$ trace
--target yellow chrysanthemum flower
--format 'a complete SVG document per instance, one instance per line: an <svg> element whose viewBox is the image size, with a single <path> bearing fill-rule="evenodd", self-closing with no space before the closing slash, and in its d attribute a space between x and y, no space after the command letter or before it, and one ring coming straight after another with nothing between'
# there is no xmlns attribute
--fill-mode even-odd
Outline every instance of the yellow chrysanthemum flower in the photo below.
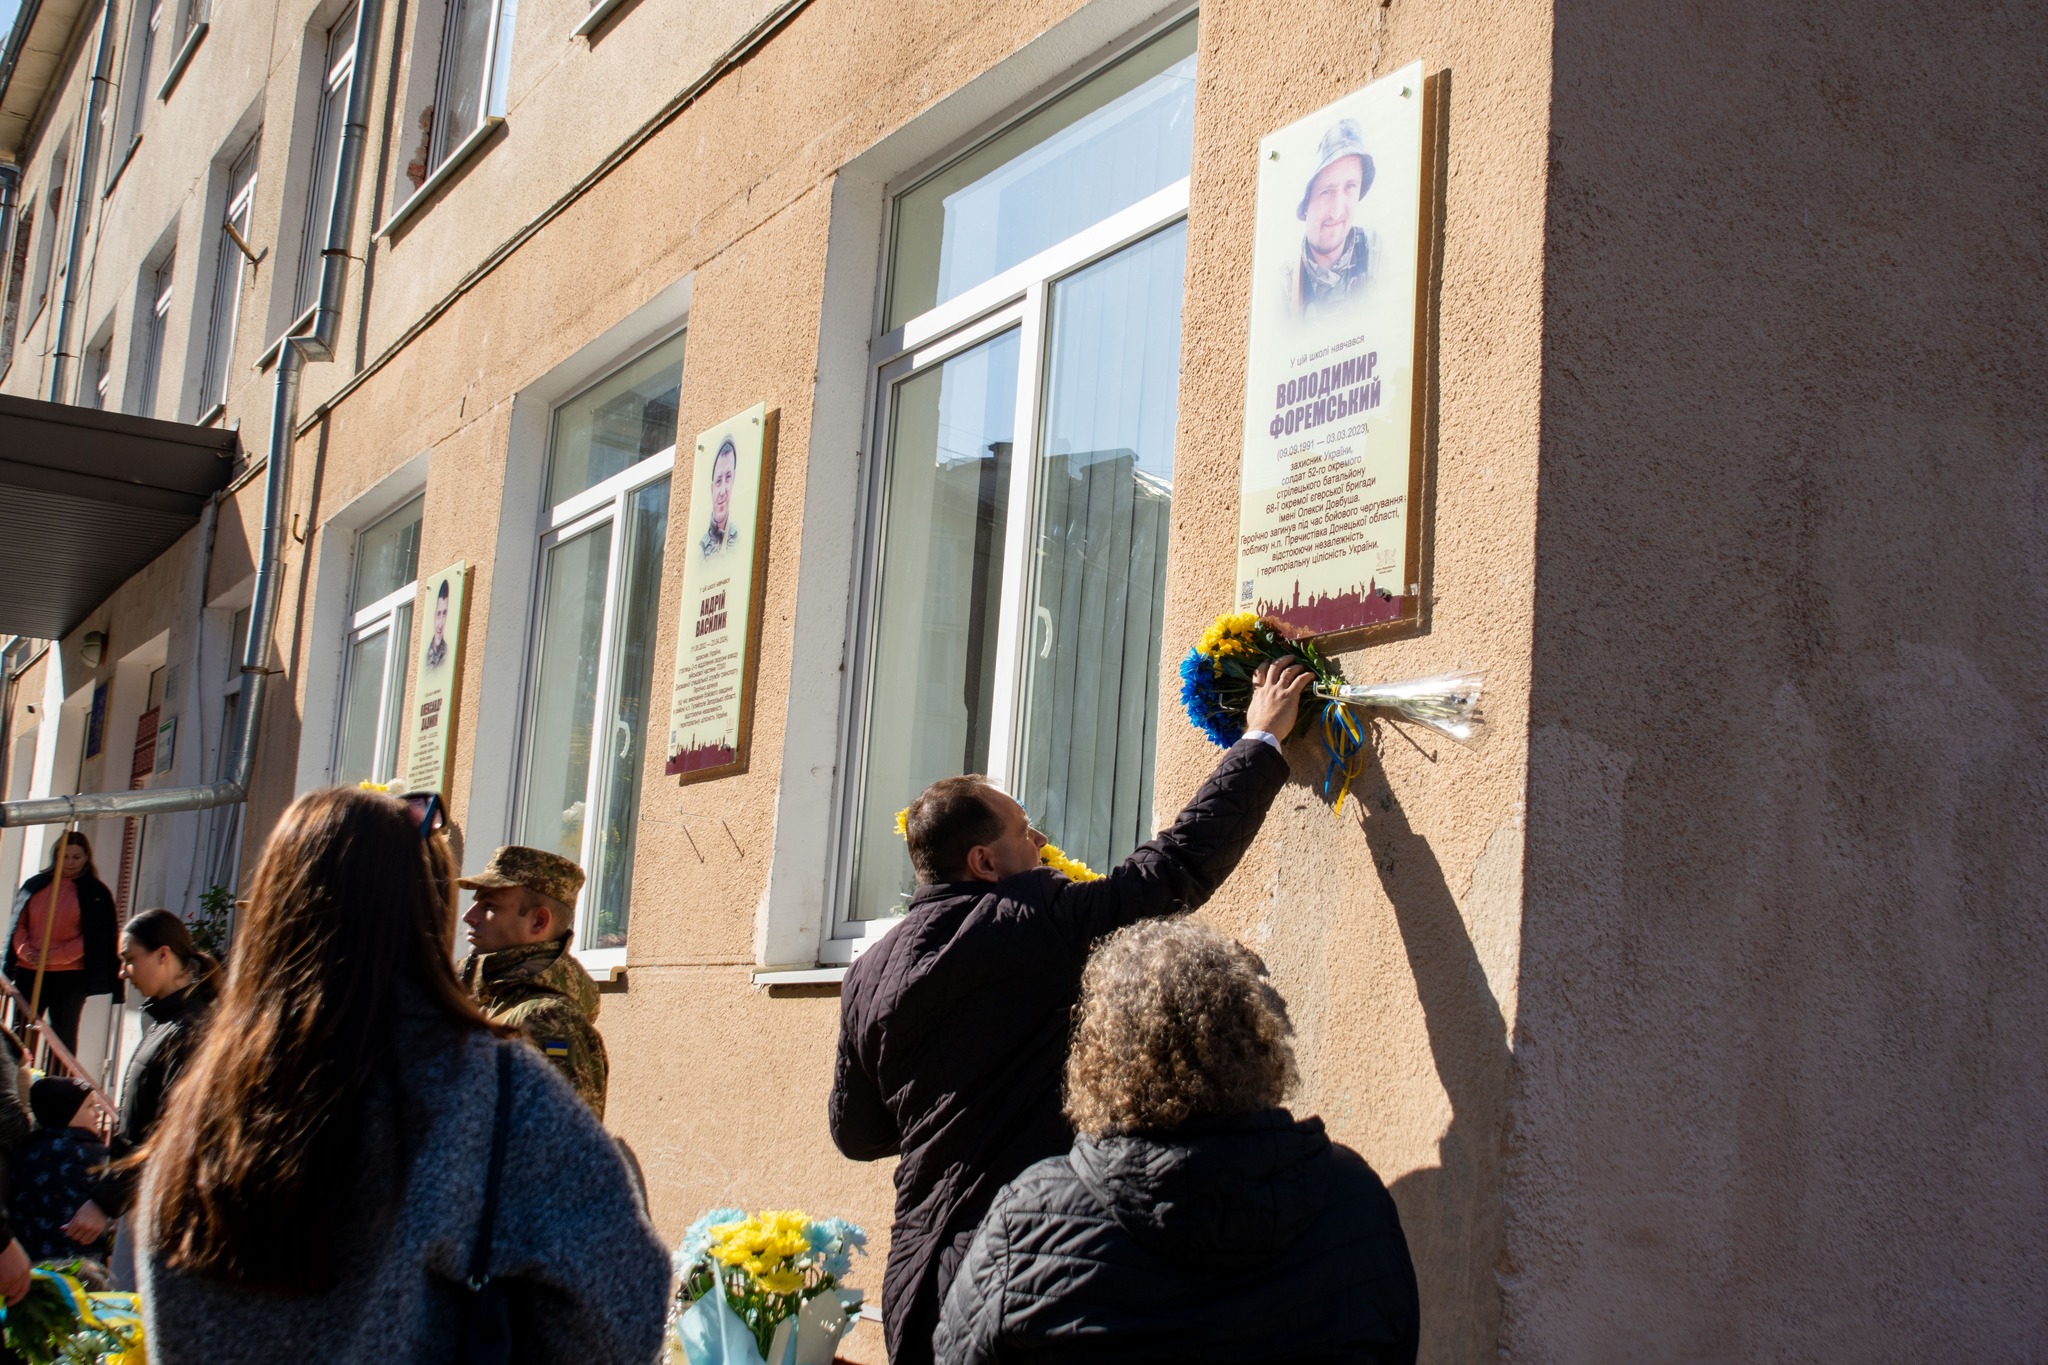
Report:
<svg viewBox="0 0 2048 1365"><path fill-rule="evenodd" d="M753 1277L771 1293L785 1295L795 1293L803 1287L804 1279L802 1274L793 1270L783 1270L757 1274Z"/></svg>
<svg viewBox="0 0 2048 1365"><path fill-rule="evenodd" d="M1199 653L1212 658L1255 653L1250 637L1260 618L1256 612L1225 613L1217 617L1205 631L1198 646Z"/></svg>
<svg viewBox="0 0 2048 1365"><path fill-rule="evenodd" d="M899 837L907 840L907 828L908 806L897 812L894 818L895 829Z"/></svg>
<svg viewBox="0 0 2048 1365"><path fill-rule="evenodd" d="M1040 850L1042 864L1064 875L1072 882L1086 882L1100 879L1101 875L1080 861L1073 858L1048 841Z"/></svg>

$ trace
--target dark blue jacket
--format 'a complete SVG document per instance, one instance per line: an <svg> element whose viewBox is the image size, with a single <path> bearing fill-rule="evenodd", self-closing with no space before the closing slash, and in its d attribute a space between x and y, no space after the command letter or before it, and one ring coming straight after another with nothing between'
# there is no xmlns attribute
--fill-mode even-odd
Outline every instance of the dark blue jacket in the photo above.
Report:
<svg viewBox="0 0 2048 1365"><path fill-rule="evenodd" d="M37 1128L27 1139L13 1165L10 1218L13 1230L32 1261L67 1260L82 1256L105 1260L110 1253L113 1237L111 1231L98 1243L82 1245L71 1241L62 1231L81 1205L94 1197L94 1186L108 1158L107 1147L87 1131L69 1127L59 1129Z"/></svg>

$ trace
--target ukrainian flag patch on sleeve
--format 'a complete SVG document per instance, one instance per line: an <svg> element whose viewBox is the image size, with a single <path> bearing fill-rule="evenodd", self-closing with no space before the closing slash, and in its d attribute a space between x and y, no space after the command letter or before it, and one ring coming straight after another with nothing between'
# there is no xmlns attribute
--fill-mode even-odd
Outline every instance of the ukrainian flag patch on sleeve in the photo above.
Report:
<svg viewBox="0 0 2048 1365"><path fill-rule="evenodd" d="M549 1059L567 1060L570 1053L569 1045L565 1040L551 1039L541 1041L541 1049Z"/></svg>

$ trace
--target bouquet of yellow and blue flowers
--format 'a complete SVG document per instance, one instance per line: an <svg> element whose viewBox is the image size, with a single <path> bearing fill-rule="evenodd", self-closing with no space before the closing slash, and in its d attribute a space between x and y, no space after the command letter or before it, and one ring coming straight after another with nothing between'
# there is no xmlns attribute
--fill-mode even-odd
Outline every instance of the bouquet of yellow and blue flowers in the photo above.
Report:
<svg viewBox="0 0 2048 1365"><path fill-rule="evenodd" d="M678 1281L671 1353L691 1365L803 1365L831 1361L836 1344L853 1323L862 1296L838 1288L856 1250L864 1254L865 1234L859 1227L842 1219L813 1220L799 1211L764 1211L751 1215L728 1207L707 1213L690 1226L672 1259Z"/></svg>
<svg viewBox="0 0 2048 1365"><path fill-rule="evenodd" d="M1348 685L1337 663L1311 641L1292 637L1281 624L1250 611L1218 616L1181 663L1182 701L1191 722L1218 746L1227 747L1244 736L1255 671L1262 665L1290 658L1315 675L1294 730L1295 736L1318 730L1328 761L1324 782L1325 795L1335 792L1338 809L1361 768L1369 740L1360 718L1374 711L1419 724L1466 745L1479 741L1483 719L1478 709L1484 674L1477 672L1446 674L1386 684Z"/></svg>
<svg viewBox="0 0 2048 1365"><path fill-rule="evenodd" d="M5 1324L0 1333L8 1347L30 1365L147 1365L139 1303L136 1294L88 1289L87 1279L105 1282L95 1263L77 1262L40 1264L33 1269L30 1290L20 1303L0 1309Z"/></svg>

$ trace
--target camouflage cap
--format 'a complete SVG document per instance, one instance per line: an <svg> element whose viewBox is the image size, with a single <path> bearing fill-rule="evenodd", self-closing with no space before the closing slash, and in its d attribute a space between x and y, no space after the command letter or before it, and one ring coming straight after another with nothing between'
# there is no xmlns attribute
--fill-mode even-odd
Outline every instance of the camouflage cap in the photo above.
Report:
<svg viewBox="0 0 2048 1365"><path fill-rule="evenodd" d="M472 890L499 887L520 886L568 905L574 905L586 876L578 864L555 853L524 846L501 846L495 851L484 870L475 876L461 878L457 885Z"/></svg>

